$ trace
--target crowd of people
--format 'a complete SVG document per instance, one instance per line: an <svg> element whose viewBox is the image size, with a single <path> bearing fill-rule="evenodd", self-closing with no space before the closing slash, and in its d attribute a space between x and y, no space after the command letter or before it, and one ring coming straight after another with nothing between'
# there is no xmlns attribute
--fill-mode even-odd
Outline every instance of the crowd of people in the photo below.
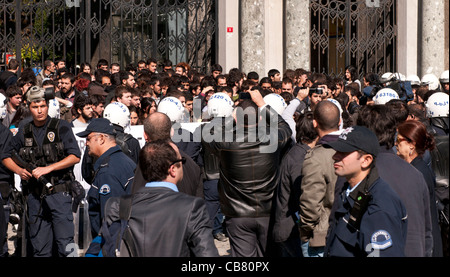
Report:
<svg viewBox="0 0 450 277"><path fill-rule="evenodd" d="M448 70L438 78L430 73L422 78L394 73L366 73L360 81L356 68L349 65L343 78L300 69L280 71L274 68L264 76L234 68L225 73L219 64L212 65L209 72L199 72L185 63L173 65L171 61L143 60L124 68L101 58L95 67L85 62L74 70L67 68L64 61L45 61L41 69L25 68L19 73L19 61L12 59L0 77L1 140L0 187L3 204L0 214L0 254L8 256L6 227L10 223L17 226L19 238L15 256L67 256L74 241L73 216L81 199L87 199L92 242L85 256L211 256L219 256L213 240L229 241L232 257L299 257L354 256L437 257L448 256L448 167L448 159L449 111L449 83ZM143 125L146 144L143 148L128 131L132 125ZM90 186L86 193L74 177L73 166L81 162L82 177ZM86 140L86 149L79 149L75 135ZM121 236L118 244L110 245L106 238ZM14 174L21 178L21 188L15 188ZM126 232L120 225L128 211ZM82 128L84 132L74 133L71 128ZM186 130L189 124L195 124L195 130ZM26 253L21 252L21 243L26 244Z"/></svg>

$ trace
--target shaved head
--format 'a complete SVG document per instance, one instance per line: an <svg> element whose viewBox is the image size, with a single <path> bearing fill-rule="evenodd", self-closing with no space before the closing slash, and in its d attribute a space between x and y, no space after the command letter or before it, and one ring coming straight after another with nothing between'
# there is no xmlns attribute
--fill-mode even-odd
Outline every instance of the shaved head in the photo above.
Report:
<svg viewBox="0 0 450 277"><path fill-rule="evenodd" d="M149 141L166 140L171 139L171 130L172 124L169 117L163 113L155 112L147 117L144 122L144 131Z"/></svg>
<svg viewBox="0 0 450 277"><path fill-rule="evenodd" d="M318 103L314 111L314 119L317 123L319 128L324 131L334 131L339 129L340 116L340 112L336 105L329 101L323 101Z"/></svg>

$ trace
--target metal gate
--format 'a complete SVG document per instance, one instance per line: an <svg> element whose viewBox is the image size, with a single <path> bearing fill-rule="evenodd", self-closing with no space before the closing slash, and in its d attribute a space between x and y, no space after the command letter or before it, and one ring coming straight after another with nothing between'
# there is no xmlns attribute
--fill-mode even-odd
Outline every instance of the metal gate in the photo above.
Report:
<svg viewBox="0 0 450 277"><path fill-rule="evenodd" d="M379 74L396 71L396 39L397 35L396 16L396 0L310 0L311 16L311 69L315 72L325 73L330 75L343 77L347 66L352 65L356 67L361 79L365 73L372 72Z"/></svg>
<svg viewBox="0 0 450 277"><path fill-rule="evenodd" d="M53 60L64 59L69 67L73 68L83 62L90 62L94 67L99 59L106 59L111 63L118 63L123 66L153 57L159 61L169 59L173 63L186 62L199 71L206 71L215 61L216 13L215 8L215 0L18 0L0 0L0 50L4 59L8 53L23 61L21 66L39 66L47 59Z"/></svg>

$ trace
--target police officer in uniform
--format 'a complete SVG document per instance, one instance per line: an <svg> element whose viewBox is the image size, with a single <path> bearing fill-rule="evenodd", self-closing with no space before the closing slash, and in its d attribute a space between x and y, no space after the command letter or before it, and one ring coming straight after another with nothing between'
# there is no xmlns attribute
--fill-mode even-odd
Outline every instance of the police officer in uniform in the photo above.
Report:
<svg viewBox="0 0 450 277"><path fill-rule="evenodd" d="M123 153L115 138L117 133L112 123L107 118L96 118L91 121L86 130L76 134L82 138L86 138L86 144L89 148L89 154L96 158L93 169L94 171L93 182L87 196L89 204L89 213L92 237L96 237L99 233L102 221L105 214L105 204L108 199L112 197L117 197L131 193L136 163L129 157Z"/></svg>
<svg viewBox="0 0 450 277"><path fill-rule="evenodd" d="M43 89L35 86L31 88L27 94L27 104L33 119L24 119L19 127L19 131L5 147L2 157L3 164L10 170L20 176L22 180L22 191L27 198L29 238L31 243L33 256L43 257L50 256L57 252L59 256L66 256L73 251L74 233L71 187L74 180L73 166L80 161L81 154L70 125L66 121L52 118L48 116L48 98ZM15 158L13 152L18 154L21 160ZM53 244L57 246L57 251L52 249Z"/></svg>
<svg viewBox="0 0 450 277"><path fill-rule="evenodd" d="M0 162L0 257L8 256L8 249L6 241L7 235L7 229L9 220L10 211L6 208L9 204L9 200L14 184L14 177L12 172L6 168ZM8 141L12 136L12 132L8 128L1 124L0 125L0 152L2 152L6 141ZM0 121L5 117L7 112L7 108L6 97L0 92Z"/></svg>
<svg viewBox="0 0 450 277"><path fill-rule="evenodd" d="M397 194L391 189L389 185L379 177L375 164L375 159L378 153L379 145L376 135L364 126L353 126L343 131L338 140L323 145L326 147L330 147L337 151L333 157L335 172L338 176L346 177L347 182L340 194L336 197L334 205L335 216L333 222L331 222L325 249L325 255L343 257L403 257L407 231L407 216L405 207Z"/></svg>

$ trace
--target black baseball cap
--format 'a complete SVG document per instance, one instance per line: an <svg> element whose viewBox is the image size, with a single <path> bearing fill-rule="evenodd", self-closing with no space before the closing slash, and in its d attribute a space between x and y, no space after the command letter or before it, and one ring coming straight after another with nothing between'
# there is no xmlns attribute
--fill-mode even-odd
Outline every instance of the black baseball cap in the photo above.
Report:
<svg viewBox="0 0 450 277"><path fill-rule="evenodd" d="M85 138L91 133L96 132L94 133L99 133L111 135L116 135L116 132L113 126L113 125L108 119L104 118L96 118L91 121L87 127L85 131L78 133L77 134L78 137Z"/></svg>
<svg viewBox="0 0 450 277"><path fill-rule="evenodd" d="M356 151L361 150L376 157L379 151L379 142L377 137L372 131L365 127L361 126L354 126L343 130L337 141L326 143L325 142L324 147L330 147L339 152L349 153Z"/></svg>

